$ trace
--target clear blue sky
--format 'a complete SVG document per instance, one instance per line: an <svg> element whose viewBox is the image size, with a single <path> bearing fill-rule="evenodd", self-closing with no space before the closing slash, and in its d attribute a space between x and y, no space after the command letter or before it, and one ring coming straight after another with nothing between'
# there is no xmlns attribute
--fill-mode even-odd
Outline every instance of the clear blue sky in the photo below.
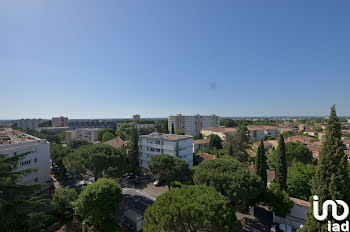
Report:
<svg viewBox="0 0 350 232"><path fill-rule="evenodd" d="M156 0L105 0L101 1L91 0L1 0L0 8L0 119L13 119L25 117L38 117L47 118L62 115L72 118L123 118L138 113L143 117L165 117L171 114L213 114L224 116L318 115L328 115L330 104L337 104L338 115L350 115L350 0L291 0L285 1L235 0Z"/></svg>

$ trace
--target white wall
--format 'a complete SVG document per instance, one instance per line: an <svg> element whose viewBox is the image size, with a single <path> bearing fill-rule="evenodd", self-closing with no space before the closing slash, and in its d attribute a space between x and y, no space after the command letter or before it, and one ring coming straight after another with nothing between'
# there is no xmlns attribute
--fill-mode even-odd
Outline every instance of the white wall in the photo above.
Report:
<svg viewBox="0 0 350 232"><path fill-rule="evenodd" d="M173 140L156 139L150 138L140 137L139 142L140 162L140 166L145 169L148 169L148 163L153 155L162 154L169 154L173 156L177 156L181 158L186 161L189 165L190 170L193 166L193 147L192 143L193 141L192 137L187 139ZM160 140L160 144L157 144L153 141ZM149 142L146 142L148 138Z"/></svg>
<svg viewBox="0 0 350 232"><path fill-rule="evenodd" d="M17 170L34 169L38 169L37 171L30 174L24 177L20 183L23 184L32 184L36 182L46 182L51 180L50 173L50 144L45 140L40 140L40 142L29 141L17 144L11 144L0 146L0 153L10 156L22 154L30 151L31 153L29 154L17 164ZM31 164L28 164L29 160ZM25 161L26 163L21 163Z"/></svg>

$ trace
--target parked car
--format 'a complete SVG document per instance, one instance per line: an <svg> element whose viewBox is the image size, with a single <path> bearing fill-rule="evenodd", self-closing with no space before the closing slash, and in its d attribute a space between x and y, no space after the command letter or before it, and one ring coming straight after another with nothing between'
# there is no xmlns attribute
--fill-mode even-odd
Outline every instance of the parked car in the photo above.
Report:
<svg viewBox="0 0 350 232"><path fill-rule="evenodd" d="M136 178L132 179L131 178L131 182L135 184L140 184L141 180L140 182L140 179Z"/></svg>
<svg viewBox="0 0 350 232"><path fill-rule="evenodd" d="M72 175L71 174L67 172L65 175L66 178L68 179L72 179Z"/></svg>
<svg viewBox="0 0 350 232"><path fill-rule="evenodd" d="M292 227L290 225L284 224L276 224L272 226L270 230L270 232L292 232Z"/></svg>

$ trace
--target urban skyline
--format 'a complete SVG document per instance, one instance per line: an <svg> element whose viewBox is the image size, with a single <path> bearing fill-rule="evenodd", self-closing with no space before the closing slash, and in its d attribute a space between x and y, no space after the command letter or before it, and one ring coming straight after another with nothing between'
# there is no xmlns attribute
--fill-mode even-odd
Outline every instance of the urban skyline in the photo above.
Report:
<svg viewBox="0 0 350 232"><path fill-rule="evenodd" d="M331 105L336 103L339 115L350 115L350 80L349 75L350 33L348 29L350 1L325 2L313 1L274 2L270 4L263 2L242 2L223 1L220 5L210 1L192 2L183 1L171 2L156 1L150 2L107 1L104 5L91 1L37 1L30 3L3 0L0 4L0 26L4 35L0 39L0 98L10 100L0 102L0 119L33 118L49 118L53 116L65 115L71 118L127 118L137 112L146 118L167 116L175 113L229 116L327 115Z"/></svg>

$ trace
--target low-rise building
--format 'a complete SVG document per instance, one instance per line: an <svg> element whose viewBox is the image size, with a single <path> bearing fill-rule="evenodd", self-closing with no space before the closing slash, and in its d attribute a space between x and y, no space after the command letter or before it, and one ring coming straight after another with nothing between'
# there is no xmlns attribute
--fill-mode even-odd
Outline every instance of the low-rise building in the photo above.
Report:
<svg viewBox="0 0 350 232"><path fill-rule="evenodd" d="M304 134L307 134L311 136L316 136L317 133L318 132L312 129L305 129Z"/></svg>
<svg viewBox="0 0 350 232"><path fill-rule="evenodd" d="M302 225L306 224L306 213L309 209L311 204L307 201L291 197L290 196L290 200L293 202L293 206L290 210L290 213L285 217L284 218L280 217L275 214L273 214L273 221L274 223L291 225L295 230L299 229Z"/></svg>
<svg viewBox="0 0 350 232"><path fill-rule="evenodd" d="M159 154L167 154L178 157L186 161L189 165L190 170L193 166L193 137L186 135L166 134L156 133L152 133L148 135L141 135L139 138L139 158L140 166L144 171L148 170L148 164L152 156Z"/></svg>
<svg viewBox="0 0 350 232"><path fill-rule="evenodd" d="M20 171L28 169L37 169L24 177L19 183L22 184L29 185L35 183L42 183L51 181L50 170L50 143L45 139L40 139L30 135L24 133L20 131L9 129L0 129L0 154L2 154L11 157L23 154L28 152L28 155L19 161L15 166L15 171Z"/></svg>
<svg viewBox="0 0 350 232"><path fill-rule="evenodd" d="M114 138L105 142L104 144L106 144L116 148L119 148L126 147L126 142L122 140L119 136L118 136Z"/></svg>
<svg viewBox="0 0 350 232"><path fill-rule="evenodd" d="M216 157L213 155L206 153L201 153L196 155L195 155L193 159L194 159L194 163L198 165L199 164L206 161L210 160L214 160Z"/></svg>
<svg viewBox="0 0 350 232"><path fill-rule="evenodd" d="M46 131L50 132L56 134L54 133L58 133L70 130L70 128L68 127L41 127L34 129L39 132Z"/></svg>
<svg viewBox="0 0 350 232"><path fill-rule="evenodd" d="M209 147L209 140L207 139L201 139L199 140L193 140L193 153L197 153L201 148L208 149Z"/></svg>
<svg viewBox="0 0 350 232"><path fill-rule="evenodd" d="M306 136L302 136L296 135L298 136L293 136L289 137L286 139L289 143L290 141L295 142L300 142L304 144L305 145L309 145L317 141L315 140L317 139L310 137Z"/></svg>
<svg viewBox="0 0 350 232"><path fill-rule="evenodd" d="M233 135L236 133L237 129L235 128L217 127L211 127L207 128L204 128L200 130L201 134L205 137L207 137L212 134L218 135L222 140L225 140L228 134Z"/></svg>
<svg viewBox="0 0 350 232"><path fill-rule="evenodd" d="M82 128L80 129L66 131L66 141L68 142L78 140L83 140L88 141L93 143L97 143L98 141L98 131L102 129L98 128Z"/></svg>
<svg viewBox="0 0 350 232"><path fill-rule="evenodd" d="M263 145L264 145L265 152L271 152L274 147L274 144L269 141L263 141ZM260 142L256 142L254 143L253 144L254 149L255 148L254 150L255 152L260 144Z"/></svg>
<svg viewBox="0 0 350 232"><path fill-rule="evenodd" d="M52 127L68 127L68 117L64 117L62 116L60 117L53 117L52 120Z"/></svg>

